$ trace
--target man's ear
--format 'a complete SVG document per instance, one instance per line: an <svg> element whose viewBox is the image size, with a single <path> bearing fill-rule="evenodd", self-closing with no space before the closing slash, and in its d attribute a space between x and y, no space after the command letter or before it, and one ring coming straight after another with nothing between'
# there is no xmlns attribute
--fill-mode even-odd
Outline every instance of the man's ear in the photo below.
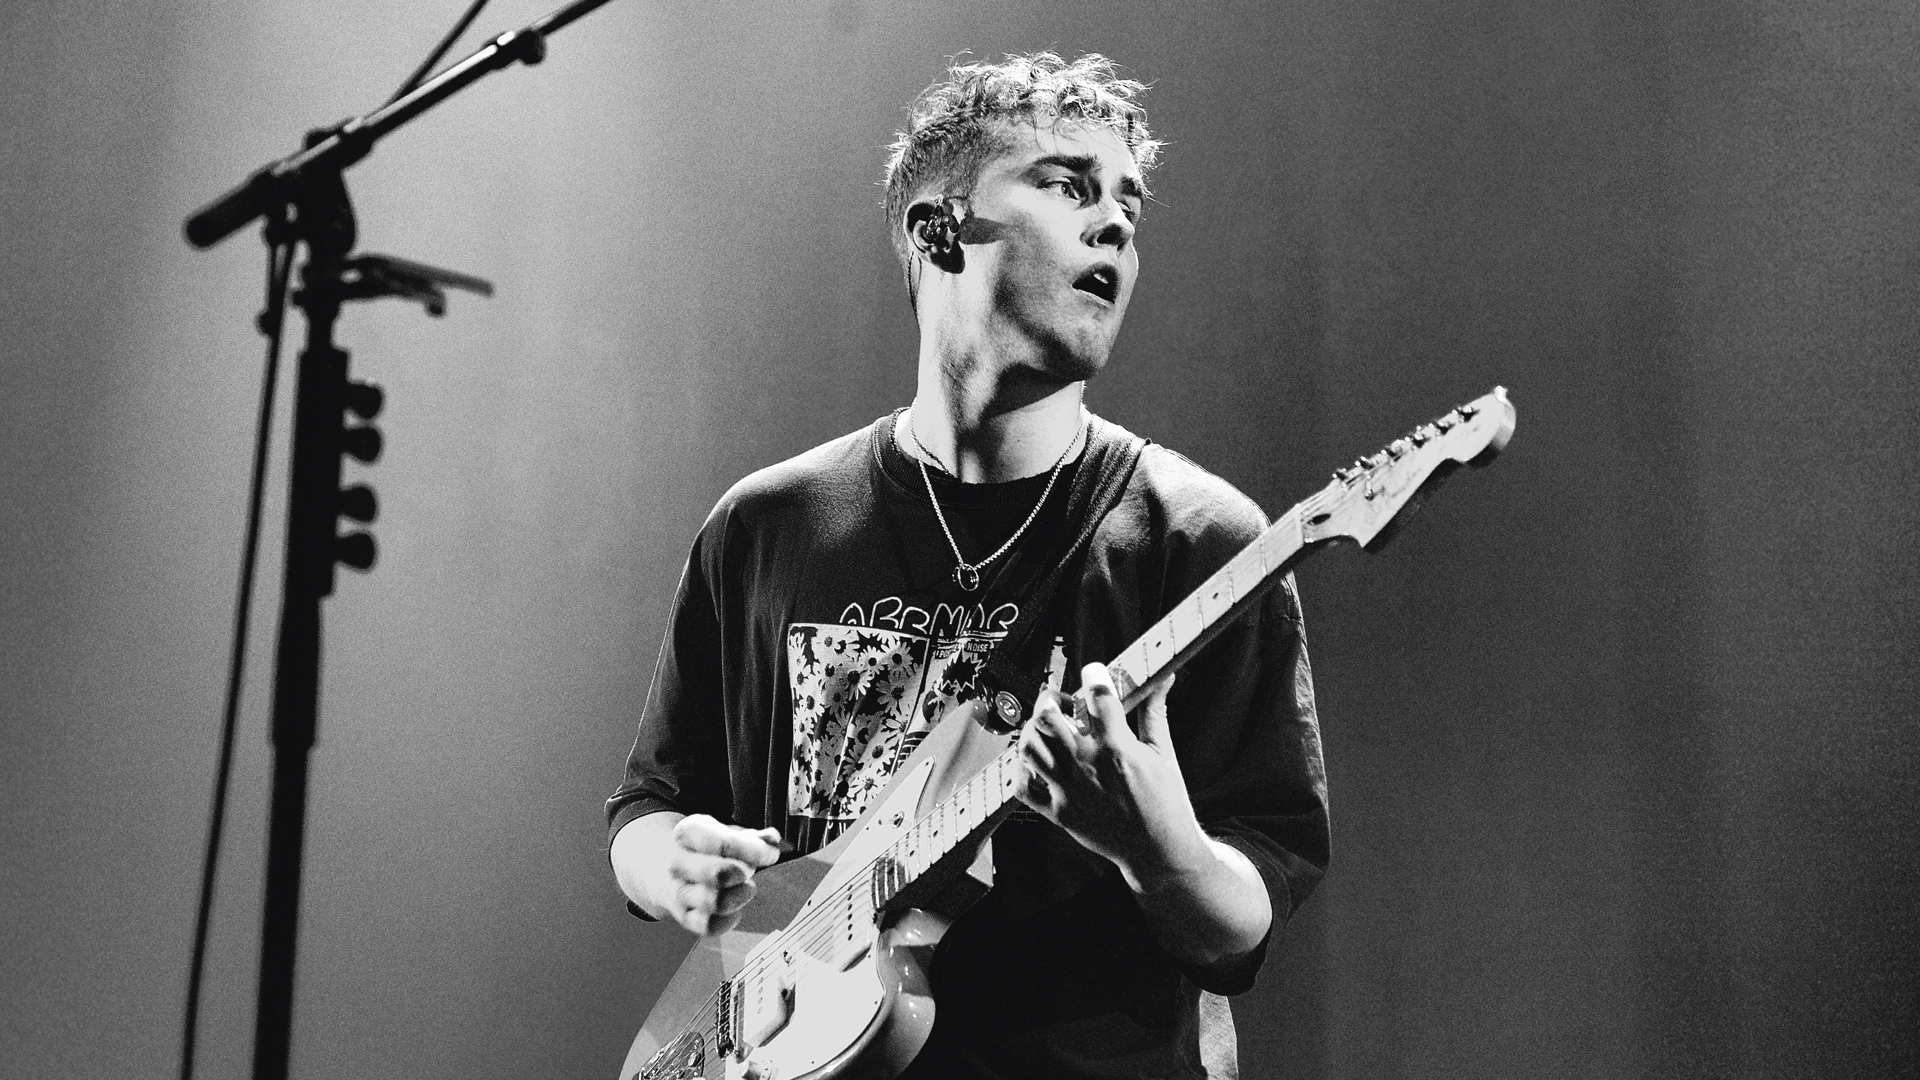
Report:
<svg viewBox="0 0 1920 1080"><path fill-rule="evenodd" d="M903 224L910 243L919 254L936 267L949 274L959 274L964 268L964 253L959 238L963 218L955 211L958 200L948 197L935 200L918 201L908 207Z"/></svg>

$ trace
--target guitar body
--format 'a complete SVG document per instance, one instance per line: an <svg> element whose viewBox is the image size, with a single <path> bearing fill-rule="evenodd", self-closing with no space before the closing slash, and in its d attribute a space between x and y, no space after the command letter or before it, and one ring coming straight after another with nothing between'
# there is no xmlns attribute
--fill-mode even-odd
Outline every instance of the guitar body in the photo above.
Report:
<svg viewBox="0 0 1920 1080"><path fill-rule="evenodd" d="M784 947L779 930L827 923L828 908L865 898L874 860L906 831L1008 748L1008 736L992 734L973 720L975 705L953 710L902 764L872 806L845 834L817 852L757 872L757 891L735 930L698 941L669 982L634 1040L620 1072L619 1080L746 1080L757 1076L788 1080L893 1080L911 1061L931 1031L935 1011L928 978L932 955L949 924L991 885L991 851L983 838L948 858L915 887L910 904L887 908L876 926L870 915L832 922L853 937L828 958ZM726 1052L729 1021L721 1017L716 991L753 965L781 968L791 1002L780 1030L758 1041L746 1056Z"/></svg>

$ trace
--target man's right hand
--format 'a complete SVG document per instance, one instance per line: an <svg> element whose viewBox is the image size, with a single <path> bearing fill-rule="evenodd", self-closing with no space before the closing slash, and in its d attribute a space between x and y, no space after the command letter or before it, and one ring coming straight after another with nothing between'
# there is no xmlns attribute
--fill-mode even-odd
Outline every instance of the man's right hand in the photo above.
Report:
<svg viewBox="0 0 1920 1080"><path fill-rule="evenodd" d="M722 934L738 923L741 911L754 895L753 873L778 861L780 834L774 829L751 830L724 824L707 814L684 816L664 811L633 820L618 833L610 850L616 877L629 898L654 917L671 919L695 934Z"/></svg>

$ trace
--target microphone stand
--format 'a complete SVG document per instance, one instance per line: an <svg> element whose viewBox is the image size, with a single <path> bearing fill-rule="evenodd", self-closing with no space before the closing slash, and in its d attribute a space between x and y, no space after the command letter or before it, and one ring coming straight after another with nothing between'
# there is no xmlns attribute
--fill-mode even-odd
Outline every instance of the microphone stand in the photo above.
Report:
<svg viewBox="0 0 1920 1080"><path fill-rule="evenodd" d="M304 150L258 169L248 180L187 218L184 231L190 244L206 249L261 216L275 275L295 244L303 244L308 254L291 301L305 313L309 331L296 378L282 613L276 653L271 735L274 753L254 1058L254 1080L285 1080L288 1070L296 945L310 754L316 739L322 630L321 601L333 591L336 563L367 572L376 561L374 538L364 530L338 534L338 518L370 524L378 512L373 490L362 484L340 488L343 453L369 464L381 453L381 435L369 422L384 403L380 388L348 377L349 354L332 341L342 302L392 296L419 301L436 317L445 311L444 287L491 295L492 286L484 280L389 256L351 253L357 228L342 172L368 154L377 140L491 72L518 62L535 65L545 57L545 37L609 1L578 0L523 29L503 34L459 63L377 111L308 134ZM287 301L284 276L269 276L275 285L258 322L263 331L278 331Z"/></svg>

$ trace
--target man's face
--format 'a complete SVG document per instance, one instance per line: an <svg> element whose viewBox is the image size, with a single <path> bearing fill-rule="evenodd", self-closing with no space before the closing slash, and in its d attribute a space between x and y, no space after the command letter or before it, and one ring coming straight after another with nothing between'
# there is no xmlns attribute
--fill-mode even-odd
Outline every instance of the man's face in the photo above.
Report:
<svg viewBox="0 0 1920 1080"><path fill-rule="evenodd" d="M1050 124L1010 123L1006 130L1012 149L990 160L982 169L969 204L975 218L961 232L967 263L959 281L966 298L963 308L983 320L984 333L1000 353L1051 378L1070 382L1090 377L1105 365L1137 278L1138 256L1133 237L1145 194L1141 176L1122 137L1104 127L1063 121Z"/></svg>

